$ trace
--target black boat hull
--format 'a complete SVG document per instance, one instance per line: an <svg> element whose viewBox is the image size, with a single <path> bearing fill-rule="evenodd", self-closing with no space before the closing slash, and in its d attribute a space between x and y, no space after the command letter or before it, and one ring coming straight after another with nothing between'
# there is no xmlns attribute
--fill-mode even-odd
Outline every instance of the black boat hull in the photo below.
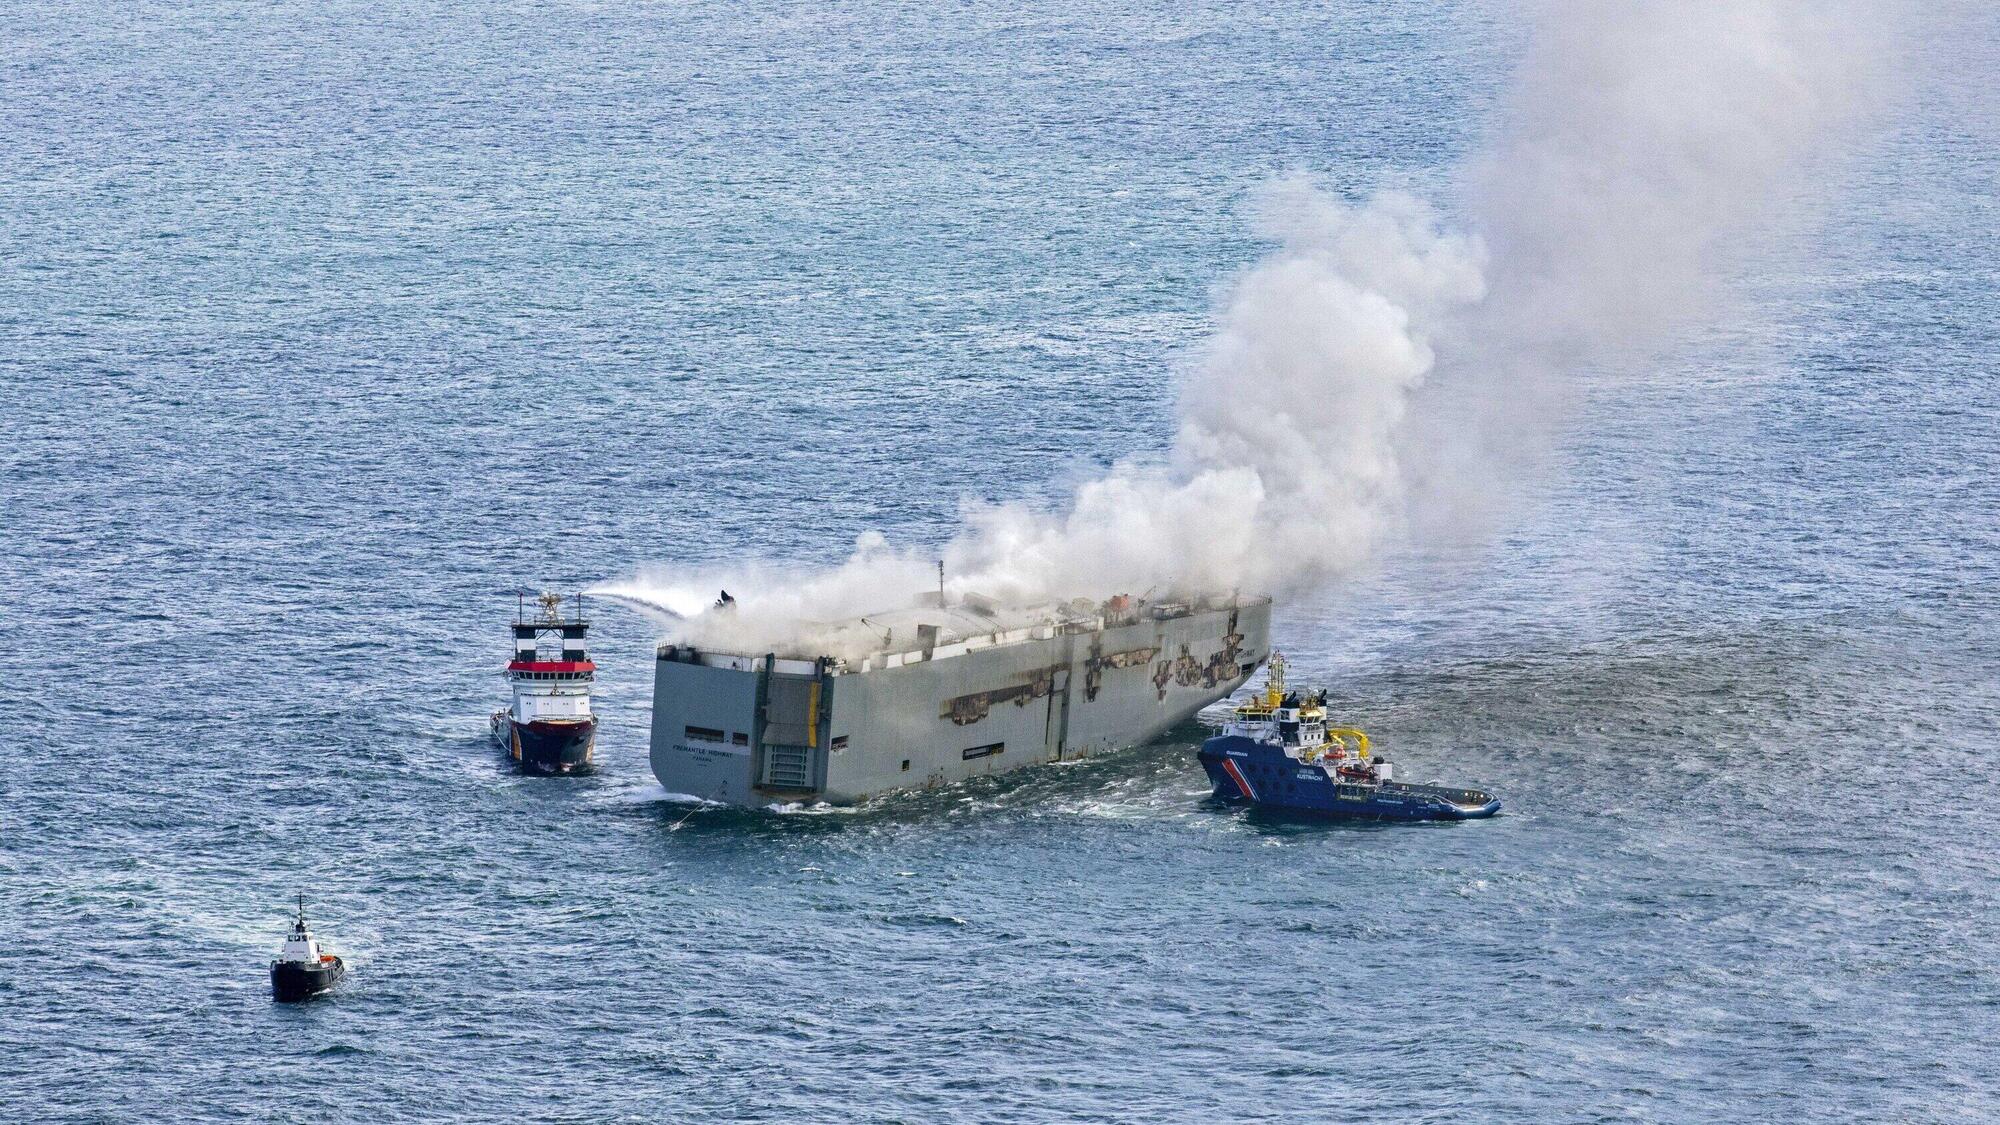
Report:
<svg viewBox="0 0 2000 1125"><path fill-rule="evenodd" d="M591 719L576 721L552 721L540 720L527 723L516 722L504 711L493 715L491 727L495 741L523 773L566 774L586 771L590 767L594 748L595 720Z"/></svg>
<svg viewBox="0 0 2000 1125"><path fill-rule="evenodd" d="M270 970L271 986L274 999L280 1002L293 1003L311 999L332 989L344 978L345 970L344 963L338 956L332 956L316 965L284 961L274 962Z"/></svg>

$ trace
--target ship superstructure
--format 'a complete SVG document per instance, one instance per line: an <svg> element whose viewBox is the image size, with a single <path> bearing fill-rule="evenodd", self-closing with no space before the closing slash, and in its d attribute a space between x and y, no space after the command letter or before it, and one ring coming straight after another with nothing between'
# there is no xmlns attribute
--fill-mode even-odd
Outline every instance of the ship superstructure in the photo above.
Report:
<svg viewBox="0 0 2000 1125"><path fill-rule="evenodd" d="M542 594L531 610L523 597L513 629L515 654L506 669L513 696L511 708L493 714L490 725L494 740L524 772L556 774L574 772L590 766L596 726L589 695L596 670L585 645L589 624L582 614L581 597L575 598L573 611L566 616L560 595Z"/></svg>
<svg viewBox="0 0 2000 1125"><path fill-rule="evenodd" d="M806 652L728 653L671 643L658 646L650 755L653 771L669 793L744 806L797 802L851 803L888 791L929 786L1145 743L1242 685L1268 654L1270 598L1236 597L1152 601L1127 596L1027 607L1004 607L974 596L949 605L936 594L914 608L872 615L831 628L826 649L850 654L840 657Z"/></svg>

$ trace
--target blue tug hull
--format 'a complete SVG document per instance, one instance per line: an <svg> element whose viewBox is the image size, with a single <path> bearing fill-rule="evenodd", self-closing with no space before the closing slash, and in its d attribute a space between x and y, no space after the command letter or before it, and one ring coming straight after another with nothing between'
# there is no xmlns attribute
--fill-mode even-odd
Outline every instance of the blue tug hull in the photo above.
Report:
<svg viewBox="0 0 2000 1125"><path fill-rule="evenodd" d="M1224 735L1205 740L1198 757L1214 785L1216 798L1303 814L1360 819L1422 821L1479 819L1492 816L1500 810L1500 800L1478 790L1387 782L1378 784L1338 782L1319 766L1298 761L1273 744L1235 735Z"/></svg>

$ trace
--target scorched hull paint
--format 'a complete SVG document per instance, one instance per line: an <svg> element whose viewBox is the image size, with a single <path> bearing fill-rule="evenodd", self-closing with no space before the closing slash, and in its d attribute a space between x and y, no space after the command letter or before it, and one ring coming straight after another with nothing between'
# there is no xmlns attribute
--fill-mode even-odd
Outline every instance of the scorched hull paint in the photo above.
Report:
<svg viewBox="0 0 2000 1125"><path fill-rule="evenodd" d="M791 802L852 804L884 793L945 785L1043 763L1072 760L1149 742L1241 686L1269 654L1270 599L1246 596L1191 605L1116 598L1098 610L1068 618L1044 618L1034 609L931 607L869 617L864 632L881 650L839 658L715 653L667 643L657 650L650 765L666 792L751 808Z"/></svg>

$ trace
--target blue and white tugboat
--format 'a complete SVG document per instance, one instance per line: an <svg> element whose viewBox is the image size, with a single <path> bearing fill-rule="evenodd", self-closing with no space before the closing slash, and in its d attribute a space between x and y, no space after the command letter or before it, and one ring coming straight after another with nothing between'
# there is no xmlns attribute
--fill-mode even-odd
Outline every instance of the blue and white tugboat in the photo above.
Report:
<svg viewBox="0 0 2000 1125"><path fill-rule="evenodd" d="M1266 689L1235 710L1220 735L1205 740L1198 757L1213 782L1217 798L1298 813L1349 818L1395 820L1465 820L1491 817L1500 809L1499 799L1479 790L1394 782L1392 762L1372 755L1368 737L1357 729L1327 727L1324 693L1286 692L1282 655L1271 654Z"/></svg>
<svg viewBox="0 0 2000 1125"><path fill-rule="evenodd" d="M592 758L596 726L589 696L596 666L588 658L585 639L590 624L582 617L580 595L574 614L564 615L562 596L546 592L538 598L539 614L528 611L523 598L514 627L515 653L506 670L513 689L512 708L495 712L489 721L493 739L523 773L566 774L589 768Z"/></svg>
<svg viewBox="0 0 2000 1125"><path fill-rule="evenodd" d="M271 988L275 1000L288 1003L308 1000L333 988L344 978L345 962L336 955L324 952L306 925L301 894L295 924L270 967Z"/></svg>

